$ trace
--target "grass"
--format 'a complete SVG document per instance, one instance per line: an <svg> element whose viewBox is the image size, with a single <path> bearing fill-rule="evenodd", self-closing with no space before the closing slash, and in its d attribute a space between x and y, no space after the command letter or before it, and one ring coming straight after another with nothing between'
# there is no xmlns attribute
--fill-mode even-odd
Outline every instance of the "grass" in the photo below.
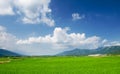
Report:
<svg viewBox="0 0 120 74"><path fill-rule="evenodd" d="M0 61L12 60L10 62L6 63L0 64L0 74L120 74L120 57L116 56L100 57L76 57L73 56L69 57L32 57L10 58L0 58Z"/></svg>

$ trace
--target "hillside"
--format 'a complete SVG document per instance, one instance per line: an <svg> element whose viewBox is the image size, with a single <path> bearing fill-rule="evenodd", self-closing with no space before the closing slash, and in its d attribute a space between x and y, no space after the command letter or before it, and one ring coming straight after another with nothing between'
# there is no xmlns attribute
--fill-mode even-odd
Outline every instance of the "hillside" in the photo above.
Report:
<svg viewBox="0 0 120 74"><path fill-rule="evenodd" d="M111 54L115 55L120 54L120 46L112 46L108 47L102 47L95 49L76 49L69 51L65 51L56 55L60 56L72 56L76 55L74 56L84 55L97 54Z"/></svg>
<svg viewBox="0 0 120 74"><path fill-rule="evenodd" d="M105 54L120 54L120 46L109 46L111 47L106 47L98 48L96 53Z"/></svg>
<svg viewBox="0 0 120 74"><path fill-rule="evenodd" d="M9 51L5 49L0 49L0 57L3 56L22 56L20 54L10 51Z"/></svg>
<svg viewBox="0 0 120 74"><path fill-rule="evenodd" d="M75 56L84 55L88 55L93 53L93 50L83 49L74 49L74 50L62 52L63 53L56 54L59 56Z"/></svg>

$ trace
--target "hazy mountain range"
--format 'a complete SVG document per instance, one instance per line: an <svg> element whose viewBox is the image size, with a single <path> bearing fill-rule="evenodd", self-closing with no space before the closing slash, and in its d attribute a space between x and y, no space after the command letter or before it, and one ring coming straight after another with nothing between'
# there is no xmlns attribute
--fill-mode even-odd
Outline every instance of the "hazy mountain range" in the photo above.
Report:
<svg viewBox="0 0 120 74"><path fill-rule="evenodd" d="M22 56L19 54L5 49L0 49L0 56Z"/></svg>
<svg viewBox="0 0 120 74"><path fill-rule="evenodd" d="M120 46L110 46L108 47L102 47L95 49L77 49L77 48L69 51L65 51L56 55L57 56L83 56L93 54L106 54L110 55L108 54L116 55L120 54ZM0 49L0 56L23 56L18 53L13 52L5 49Z"/></svg>
<svg viewBox="0 0 120 74"><path fill-rule="evenodd" d="M77 48L73 50L67 51L65 51L56 55L60 56L75 56L84 55L97 54L106 54L110 55L108 54L116 55L120 54L120 46L111 46L107 47L102 47L95 49L77 49Z"/></svg>

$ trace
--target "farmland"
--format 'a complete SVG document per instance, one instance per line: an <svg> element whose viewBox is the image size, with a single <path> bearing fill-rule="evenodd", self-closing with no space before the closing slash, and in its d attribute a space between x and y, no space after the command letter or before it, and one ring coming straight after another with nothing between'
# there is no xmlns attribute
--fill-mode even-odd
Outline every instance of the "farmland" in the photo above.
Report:
<svg viewBox="0 0 120 74"><path fill-rule="evenodd" d="M8 58L2 57L4 58L0 58L0 74L120 74L120 57L118 56L112 56L96 57L92 57L84 56L80 57L72 56L65 56L61 57L17 57L19 58L12 57Z"/></svg>

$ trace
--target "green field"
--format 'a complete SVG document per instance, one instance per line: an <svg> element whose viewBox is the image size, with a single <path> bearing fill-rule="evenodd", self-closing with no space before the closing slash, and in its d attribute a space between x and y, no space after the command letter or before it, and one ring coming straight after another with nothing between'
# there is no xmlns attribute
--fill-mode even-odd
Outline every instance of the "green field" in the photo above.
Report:
<svg viewBox="0 0 120 74"><path fill-rule="evenodd" d="M72 57L29 57L13 58L0 58L0 74L120 74L120 57L118 56L101 57L74 57L70 56Z"/></svg>

